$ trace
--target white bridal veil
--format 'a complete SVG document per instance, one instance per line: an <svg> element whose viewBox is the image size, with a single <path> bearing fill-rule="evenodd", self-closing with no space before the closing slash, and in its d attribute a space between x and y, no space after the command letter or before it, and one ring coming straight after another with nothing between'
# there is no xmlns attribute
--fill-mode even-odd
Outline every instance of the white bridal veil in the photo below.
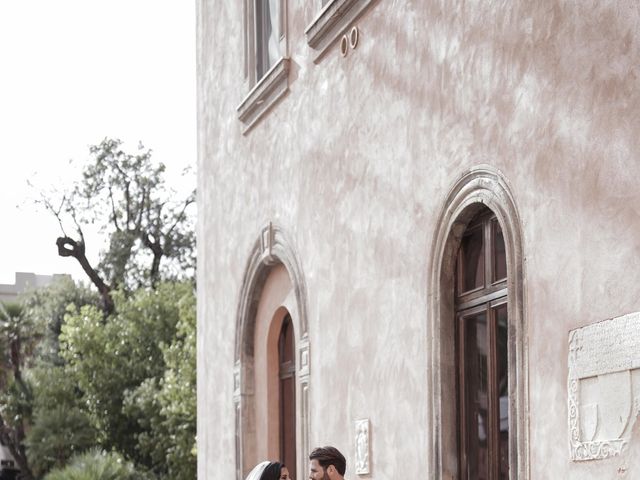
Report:
<svg viewBox="0 0 640 480"><path fill-rule="evenodd" d="M259 480L262 474L265 469L270 463L269 461L263 461L254 467L250 473L247 476L245 480Z"/></svg>

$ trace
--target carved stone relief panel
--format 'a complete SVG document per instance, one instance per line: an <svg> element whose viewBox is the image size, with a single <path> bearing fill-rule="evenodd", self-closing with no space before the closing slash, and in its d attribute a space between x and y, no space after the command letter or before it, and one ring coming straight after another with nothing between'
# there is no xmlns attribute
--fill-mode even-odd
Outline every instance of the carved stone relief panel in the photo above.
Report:
<svg viewBox="0 0 640 480"><path fill-rule="evenodd" d="M309 358L309 340L306 334L300 340L298 352L299 357L298 361L299 363L298 380L300 387L300 393L301 397L300 402L301 415L300 420L301 444L303 454L302 457L301 471L306 470L306 458L309 453L309 377L310 371Z"/></svg>
<svg viewBox="0 0 640 480"><path fill-rule="evenodd" d="M625 449L633 426L640 411L640 311L573 330L569 334L568 412L569 416L570 453L572 461L596 460L618 455Z"/></svg>
<svg viewBox="0 0 640 480"><path fill-rule="evenodd" d="M272 252L274 240L274 234L273 227L271 221L267 226L262 229L261 234L261 259L265 264L269 265L273 264L275 259L273 257Z"/></svg>
<svg viewBox="0 0 640 480"><path fill-rule="evenodd" d="M301 381L307 380L309 375L309 344L308 337L306 336L300 340L300 345L298 350L299 354L299 373L298 375Z"/></svg>
<svg viewBox="0 0 640 480"><path fill-rule="evenodd" d="M355 426L356 475L365 475L370 473L370 442L369 423L369 419L364 419L356 421Z"/></svg>

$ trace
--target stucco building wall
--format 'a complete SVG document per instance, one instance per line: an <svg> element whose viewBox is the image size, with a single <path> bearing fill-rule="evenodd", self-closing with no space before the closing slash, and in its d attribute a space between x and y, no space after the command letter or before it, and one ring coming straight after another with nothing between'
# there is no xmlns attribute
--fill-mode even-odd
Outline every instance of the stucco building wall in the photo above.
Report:
<svg viewBox="0 0 640 480"><path fill-rule="evenodd" d="M424 478L429 471L428 355L429 257L440 212L450 189L464 173L483 164L503 177L517 205L523 252L524 313L527 331L530 478L597 479L636 478L640 473L631 453L639 448L637 430L626 453L607 460L571 462L567 416L568 331L578 327L640 310L640 191L636 184L640 174L639 8L633 1L530 2L378 1L355 22L360 32L358 47L342 57L336 44L320 60L307 44L304 31L320 9L319 2L288 1L289 92L245 135L235 110L248 91L243 78L243 2L198 1L199 230L198 313L198 435L199 479L231 478L235 475L234 368L235 321L243 277L252 245L268 221L281 226L295 246L306 282L310 354L310 445L335 444L354 463L354 420L370 418L373 479Z"/></svg>

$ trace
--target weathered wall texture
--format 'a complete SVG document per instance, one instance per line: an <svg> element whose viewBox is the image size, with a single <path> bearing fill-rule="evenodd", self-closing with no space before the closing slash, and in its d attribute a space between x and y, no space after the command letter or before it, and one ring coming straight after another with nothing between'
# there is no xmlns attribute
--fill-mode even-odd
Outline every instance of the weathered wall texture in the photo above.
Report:
<svg viewBox="0 0 640 480"><path fill-rule="evenodd" d="M437 217L449 189L464 172L483 163L500 171L508 183L520 215L524 260L524 310L528 326L530 433L529 463L532 479L597 479L640 478L638 424L628 452L612 459L577 463L570 461L567 416L568 332L577 327L640 310L640 80L640 13L637 1L380 1L356 22L361 34L358 47L343 58L335 45L317 65L303 33L319 9L319 2L289 0L290 92L245 136L235 110L244 97L242 1L200 0L198 21L199 161L199 238L198 435L199 479L234 478L233 382L235 319L247 256L262 227L271 220L283 228L296 246L307 286L310 352L310 445L336 444L354 465L354 421L371 418L372 479L423 478L427 470L428 379L426 375L429 257Z"/></svg>

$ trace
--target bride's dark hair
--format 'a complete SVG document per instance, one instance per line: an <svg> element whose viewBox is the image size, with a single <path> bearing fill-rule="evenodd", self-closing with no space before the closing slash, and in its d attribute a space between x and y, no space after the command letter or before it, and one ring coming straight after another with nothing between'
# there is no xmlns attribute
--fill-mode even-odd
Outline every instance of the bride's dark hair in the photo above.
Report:
<svg viewBox="0 0 640 480"><path fill-rule="evenodd" d="M265 469L261 475L260 480L279 480L281 475L281 469L286 466L279 462L271 462Z"/></svg>

